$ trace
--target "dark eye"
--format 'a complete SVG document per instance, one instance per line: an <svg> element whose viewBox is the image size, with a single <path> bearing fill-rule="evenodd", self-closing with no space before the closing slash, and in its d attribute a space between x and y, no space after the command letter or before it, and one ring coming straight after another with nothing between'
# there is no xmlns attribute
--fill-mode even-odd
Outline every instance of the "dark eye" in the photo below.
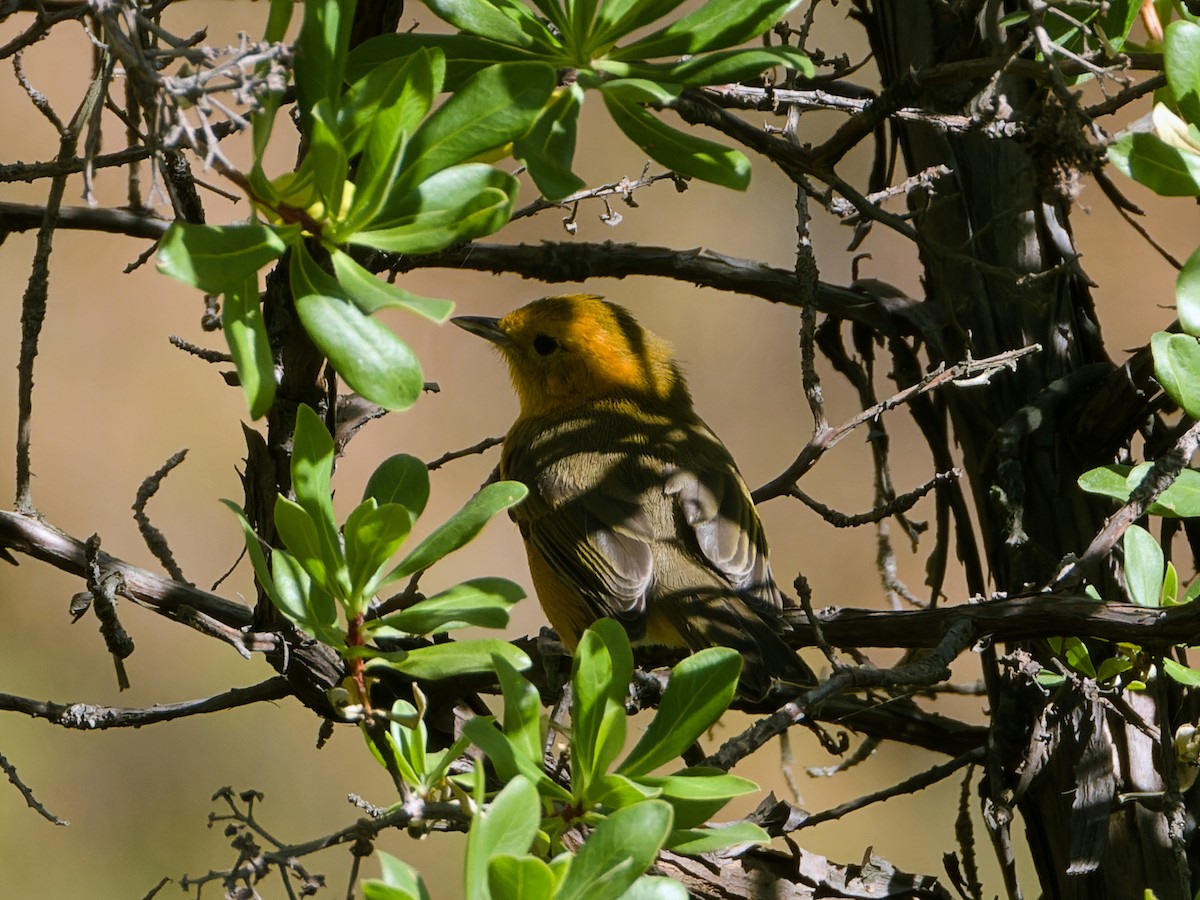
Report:
<svg viewBox="0 0 1200 900"><path fill-rule="evenodd" d="M538 354L545 356L550 354L558 349L558 343L554 338L544 334L538 334L533 341L533 347Z"/></svg>

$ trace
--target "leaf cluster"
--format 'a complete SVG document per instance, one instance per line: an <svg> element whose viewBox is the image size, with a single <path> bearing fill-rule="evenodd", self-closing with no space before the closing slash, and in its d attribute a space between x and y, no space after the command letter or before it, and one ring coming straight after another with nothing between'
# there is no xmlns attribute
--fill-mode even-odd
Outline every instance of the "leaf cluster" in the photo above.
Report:
<svg viewBox="0 0 1200 900"><path fill-rule="evenodd" d="M803 53L786 45L739 50L737 46L760 36L794 6L797 0L710 0L683 17L667 20L683 0L533 0L532 7L518 0L425 0L430 11L460 31L451 35L412 33L382 35L367 41L350 55L349 69L356 77L423 49L444 52L447 66L446 88L456 92L476 74L501 64L538 63L566 75L545 102L530 130L513 143L512 154L525 164L534 183L547 199L559 199L580 189L585 182L572 171L579 115L588 91L598 92L611 118L623 134L650 157L678 173L740 190L749 184L750 166L744 154L669 126L648 107L666 107L687 88L753 79L771 67L784 66L812 76L812 64Z"/></svg>
<svg viewBox="0 0 1200 900"><path fill-rule="evenodd" d="M446 63L440 49L423 49L383 61L343 90L352 3L308 2L296 49L304 62L294 71L301 126L308 151L296 170L270 179L263 170L263 158L281 94L274 94L252 118L255 158L249 174L226 172L249 195L255 215L250 222L226 227L174 222L160 243L157 260L160 270L210 294L223 296L222 323L252 417L263 416L275 398L274 362L258 294L258 273L286 254L295 309L309 336L353 390L387 409L402 410L414 404L424 385L420 365L405 343L372 315L383 308L400 308L441 324L451 314L453 303L416 295L378 279L360 263L361 256L377 250L406 254L428 253L494 232L508 222L519 189L515 177L478 160L525 134L554 90L554 71L540 62L510 62L484 68L458 86L449 101L432 109L444 85ZM273 14L267 34L282 27ZM292 5L276 0L272 9Z"/></svg>
<svg viewBox="0 0 1200 900"><path fill-rule="evenodd" d="M332 505L333 441L323 423L308 406L299 407L290 472L296 499L277 496L273 521L285 548L270 548L270 560L242 509L230 500L223 501L238 515L257 579L275 606L300 629L350 658L367 658L369 667L382 665L415 679L436 679L492 669L493 660L500 657L513 667L527 668L528 657L509 643L495 639L479 639L400 650L383 650L364 639L409 638L471 626L504 627L510 606L525 595L519 586L502 578L478 578L464 582L387 616L365 619L372 601L383 588L433 565L474 538L492 516L522 501L528 490L518 482L496 482L485 487L395 564L391 560L406 542L430 495L428 471L420 459L401 453L384 460L369 479L361 501L338 529Z"/></svg>
<svg viewBox="0 0 1200 900"><path fill-rule="evenodd" d="M545 898L656 898L682 900L687 894L675 881L642 875L663 847L682 853L702 853L767 842L766 832L748 821L715 827L705 824L733 798L758 790L752 781L715 769L689 766L660 775L714 723L733 698L741 668L741 656L726 648L708 648L680 662L673 670L656 715L632 749L621 759L627 728L625 701L634 666L627 634L617 621L604 619L584 633L574 660L569 744L570 778L562 784L546 771L544 752L548 732L537 691L505 657L493 659L505 702L500 719L477 717L466 723L463 736L482 750L503 788L471 822L465 866L467 897L482 900L541 900ZM384 865L384 881L373 883L369 895L397 900L428 896L417 872L395 860ZM415 773L427 760L418 733L393 724L394 746L405 758L403 769ZM484 779L477 768L462 784L473 788L482 808ZM575 855L567 846L587 835ZM443 774L444 752L436 760Z"/></svg>

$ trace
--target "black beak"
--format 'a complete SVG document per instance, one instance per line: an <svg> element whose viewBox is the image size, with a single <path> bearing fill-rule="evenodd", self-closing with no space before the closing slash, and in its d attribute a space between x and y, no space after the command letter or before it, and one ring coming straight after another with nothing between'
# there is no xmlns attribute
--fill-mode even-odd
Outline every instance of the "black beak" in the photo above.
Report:
<svg viewBox="0 0 1200 900"><path fill-rule="evenodd" d="M499 327L500 319L491 317L477 316L454 316L450 321L467 331L497 344L507 343L508 337Z"/></svg>

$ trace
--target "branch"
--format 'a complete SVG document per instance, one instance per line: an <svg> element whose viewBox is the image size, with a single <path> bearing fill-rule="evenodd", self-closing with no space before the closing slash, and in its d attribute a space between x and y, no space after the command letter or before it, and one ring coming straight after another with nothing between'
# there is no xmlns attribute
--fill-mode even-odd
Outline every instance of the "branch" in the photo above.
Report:
<svg viewBox="0 0 1200 900"><path fill-rule="evenodd" d="M549 283L580 282L594 278L622 278L636 274L666 277L700 286L747 295L791 306L800 306L798 286L793 271L700 248L686 250L609 242L600 243L572 242L510 245L475 243L436 254L398 257L378 254L375 271L388 269L402 273L423 268L462 269L495 273L512 273ZM891 334L898 330L899 323L870 296L842 287L823 282L817 284L815 301L818 311L870 327L878 333Z"/></svg>
<svg viewBox="0 0 1200 900"><path fill-rule="evenodd" d="M199 614L228 629L241 629L251 624L251 609L219 596L146 571L100 551L97 562L107 571L114 570L120 574L130 597L166 616L195 626L194 617ZM0 547L13 550L50 564L63 571L83 578L86 574L86 552L84 543L66 534L42 520L8 511L0 511Z"/></svg>
<svg viewBox="0 0 1200 900"><path fill-rule="evenodd" d="M69 822L54 815L38 800L31 790L21 779L17 773L15 767L0 753L0 771L3 771L8 779L24 797L27 805L45 819L53 824L61 826L69 825Z"/></svg>
<svg viewBox="0 0 1200 900"><path fill-rule="evenodd" d="M1200 422L1196 422L1181 433L1170 450L1156 460L1150 470L1131 494L1130 500L1114 513L1077 561L1066 561L1053 581L1055 585L1072 584L1085 577L1093 584L1101 583L1098 577L1100 566L1129 526L1142 517L1151 504L1172 484L1200 445Z"/></svg>
<svg viewBox="0 0 1200 900"><path fill-rule="evenodd" d="M888 411L949 383L956 382L966 385L969 380L985 380L999 370L1014 367L1017 360L1042 348L1035 344L1023 348L998 354L981 360L969 359L949 367L940 367L917 383L872 406L835 428L828 428L813 437L784 472L752 493L754 502L759 503L790 493L799 479L830 449L855 429Z"/></svg>
<svg viewBox="0 0 1200 900"><path fill-rule="evenodd" d="M920 660L886 669L863 666L842 669L819 686L784 704L775 712L757 721L742 733L730 739L704 761L704 765L714 766L725 771L795 724L814 720L821 703L849 691L870 687L909 686L921 684L934 684L949 677L949 664L977 638L971 622L962 620L952 623L949 628L934 637L941 636L935 649Z"/></svg>
<svg viewBox="0 0 1200 900"><path fill-rule="evenodd" d="M142 214L138 214L119 209L76 207L58 209L56 225L60 228L122 234L128 236L158 240L166 231L171 222ZM0 202L0 234L22 232L39 227L46 213L46 207L42 206L7 202Z"/></svg>
<svg viewBox="0 0 1200 900"><path fill-rule="evenodd" d="M233 689L209 698L142 708L114 708L81 703L64 704L38 700L0 693L0 711L15 711L65 728L89 731L113 728L138 728L147 725L244 706L260 702L277 700L290 696L292 691L286 679L276 676L249 687Z"/></svg>
<svg viewBox="0 0 1200 900"><path fill-rule="evenodd" d="M839 819L847 814L896 796L911 793L915 793L944 779L963 767L982 762L986 751L984 747L979 747L960 755L947 763L942 763L901 782L841 804L835 807L811 814L796 825L796 830Z"/></svg>
<svg viewBox="0 0 1200 900"><path fill-rule="evenodd" d="M1104 602L1082 594L1038 594L1038 595L917 610L875 610L843 608L817 611L824 638L835 647L857 647L926 648L936 646L948 629L963 622L978 636L998 642L1061 636L1090 637L1157 647L1193 642L1200 631L1200 602L1167 608L1149 608L1126 603ZM788 636L792 646L808 646L814 643L813 627L798 608L784 613L795 633Z"/></svg>

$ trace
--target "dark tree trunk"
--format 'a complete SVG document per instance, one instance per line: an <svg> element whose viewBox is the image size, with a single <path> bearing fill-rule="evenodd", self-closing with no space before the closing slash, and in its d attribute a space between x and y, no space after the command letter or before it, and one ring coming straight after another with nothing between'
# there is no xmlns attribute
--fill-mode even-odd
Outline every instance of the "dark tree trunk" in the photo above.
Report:
<svg viewBox="0 0 1200 900"><path fill-rule="evenodd" d="M934 362L977 358L1035 343L1043 349L985 385L955 390L942 395L968 478L992 588L1009 593L1038 588L1052 580L1064 556L1083 553L1112 506L1082 492L1075 483L1081 471L1106 461L1131 430L1122 405L1112 407L1108 434L1097 434L1084 402L1115 372L1101 340L1086 276L1073 248L1069 219L1073 173L1051 161L1074 158L1062 152L1062 139L1082 142L1079 123L1068 121L1050 86L1020 76L972 79L958 63L1011 51L983 36L991 30L952 11L984 4L948 4L925 0L866 0L858 5L888 93L902 97L919 82L924 102L941 100L941 111L972 114L981 122L1003 107L1022 126L1020 136L998 137L984 131L950 133L922 123L893 120L891 136L909 175L943 164L953 171L914 212L928 308L939 327L924 334ZM1168 724L1159 690L1119 698L1117 707L1070 684L1048 694L1035 686L1023 661L1042 658L1037 646L1010 649L991 674L993 778L985 781L985 810L1002 821L1010 805L1020 811L1045 896L1057 898L1133 898L1152 888L1159 898L1192 896L1189 862L1181 832L1172 837L1163 804L1121 803L1118 796L1133 791L1161 791L1159 747L1145 734ZM1112 573L1104 573L1103 596L1120 599L1120 587Z"/></svg>

